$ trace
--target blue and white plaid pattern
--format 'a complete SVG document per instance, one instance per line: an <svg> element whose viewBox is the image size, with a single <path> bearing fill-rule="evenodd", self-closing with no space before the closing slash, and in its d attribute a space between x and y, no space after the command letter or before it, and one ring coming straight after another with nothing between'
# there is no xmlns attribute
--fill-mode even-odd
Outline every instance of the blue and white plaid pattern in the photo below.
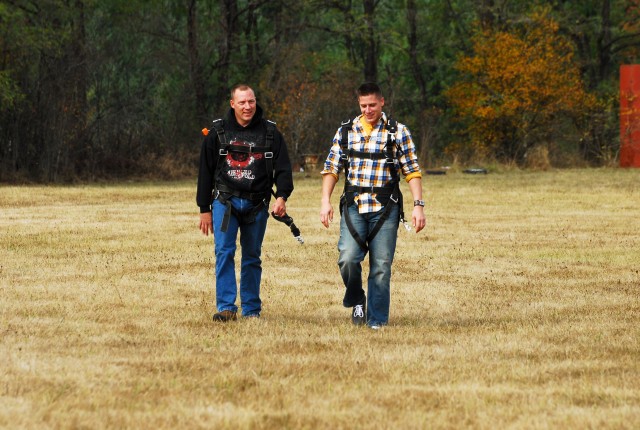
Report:
<svg viewBox="0 0 640 430"><path fill-rule="evenodd" d="M354 157L349 160L348 184L360 187L382 187L392 179L390 170L386 165L385 159L374 159L358 158ZM370 137L367 141L360 123L360 116L356 117L353 121L349 137L348 148L357 151L384 153L385 146L387 141L387 130L383 127L387 120L387 116L383 113L381 119L373 129ZM420 173L415 147L408 128L402 124L398 123L396 137L396 146L394 150L396 168L405 176L414 173ZM333 174L338 176L343 167L341 159L342 151L340 146L341 128L335 134L330 152L324 164L324 168L321 174ZM354 197L358 204L359 213L369 213L379 211L383 206L375 197L375 193L363 193Z"/></svg>

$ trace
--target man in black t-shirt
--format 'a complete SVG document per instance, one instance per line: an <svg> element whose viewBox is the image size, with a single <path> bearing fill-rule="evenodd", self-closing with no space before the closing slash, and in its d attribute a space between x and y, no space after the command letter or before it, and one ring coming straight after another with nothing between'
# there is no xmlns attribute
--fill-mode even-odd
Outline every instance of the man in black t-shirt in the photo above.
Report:
<svg viewBox="0 0 640 430"><path fill-rule="evenodd" d="M284 139L273 123L263 118L263 111L257 104L254 92L248 85L235 85L231 91L230 108L224 119L214 121L213 128L216 132L207 134L202 144L196 201L200 209L200 230L206 235L213 231L215 246L216 301L217 311L213 316L213 321L224 321L235 320L238 309L236 304L237 290L234 259L237 235L240 230L241 259L240 296L243 317L259 317L262 308L260 296L261 264L261 249L269 213L272 185L276 185L275 198L270 211L279 217L286 214L286 201L293 190L292 169Z"/></svg>

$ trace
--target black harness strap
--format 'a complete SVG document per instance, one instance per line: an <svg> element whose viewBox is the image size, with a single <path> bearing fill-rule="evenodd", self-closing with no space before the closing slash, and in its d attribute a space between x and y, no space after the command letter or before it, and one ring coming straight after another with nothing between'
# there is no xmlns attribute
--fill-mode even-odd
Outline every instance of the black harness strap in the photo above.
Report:
<svg viewBox="0 0 640 430"><path fill-rule="evenodd" d="M232 145L227 143L224 128L224 123L223 119L215 119L212 125L217 134L220 145L218 162L216 167L214 197L226 206L226 210L221 225L221 231L225 233L228 229L231 214L238 218L241 224L248 224L254 222L257 214L267 203L270 198L274 175L273 170L273 154L272 150L275 136L275 122L267 120L266 135L266 145L262 147L258 146L248 147L244 145ZM252 193L239 191L231 188L218 180L223 164L229 152L248 153L262 153L265 159L268 177L268 189L262 192ZM254 205L253 209L249 212L245 214L240 213L231 205L230 198L233 196L234 196L260 203Z"/></svg>
<svg viewBox="0 0 640 430"><path fill-rule="evenodd" d="M393 192L393 189L387 186L383 187L361 187L350 185L346 185L346 193L352 193L357 194L368 193L386 196L390 196Z"/></svg>
<svg viewBox="0 0 640 430"><path fill-rule="evenodd" d="M373 153L361 151L358 151L351 149L348 152L348 157L351 158L358 158L376 160L382 159L386 159L386 154L382 153Z"/></svg>
<svg viewBox="0 0 640 430"><path fill-rule="evenodd" d="M353 200L353 193L348 193L347 190L348 181L349 163L348 135L352 127L352 119L350 118L341 122L341 136L340 145L342 153L341 156L345 178L345 187L342 195L340 199L340 214L345 218L345 222L351 235L361 248L366 252L368 248L364 240L363 240L355 229L349 215L348 206Z"/></svg>
<svg viewBox="0 0 640 430"><path fill-rule="evenodd" d="M272 150L274 142L275 137L276 123L267 119L266 143L266 147L270 149L264 154L268 176L268 183L269 191L272 189L274 180L273 158L273 154Z"/></svg>
<svg viewBox="0 0 640 430"><path fill-rule="evenodd" d="M225 160L227 153L225 148L229 146L227 143L224 128L224 123L223 119L217 119L213 121L212 125L215 130L217 134L220 147L219 152L219 158L216 166L216 170L214 174L214 181L216 181L222 168L222 164Z"/></svg>
<svg viewBox="0 0 640 430"><path fill-rule="evenodd" d="M227 149L229 146L227 143L224 128L224 123L223 119L217 119L213 121L212 125L216 132L220 146L219 153L219 158L216 166L216 170L214 176L214 180L216 180L214 188L214 200L217 199L227 207L221 225L221 231L226 232L228 228L231 212L235 211L228 199L222 196L218 188L220 184L216 182L222 167L222 163L224 163L227 153Z"/></svg>
<svg viewBox="0 0 640 430"><path fill-rule="evenodd" d="M399 185L399 177L395 163L395 158L393 150L396 145L395 135L397 131L397 121L389 118L386 125L387 129L387 140L384 153L374 153L363 151L358 151L348 148L348 134L352 127L352 120L348 119L342 122L340 146L342 151L341 159L345 175L345 186L340 201L340 214L345 217L345 222L350 233L359 246L367 253L368 249L367 244L374 238L390 215L392 204L399 204L399 221L404 222L403 201ZM390 170L392 179L385 187L359 187L348 184L349 160L352 158L385 159L387 166ZM380 201L385 205L380 218L365 240L358 234L349 216L348 205L352 204L356 193L374 193L381 197Z"/></svg>
<svg viewBox="0 0 640 430"><path fill-rule="evenodd" d="M227 155L229 151L233 152L250 154L257 153L270 154L271 147L265 146L264 147L258 146L250 146L229 144L225 144L220 146L219 155Z"/></svg>
<svg viewBox="0 0 640 430"><path fill-rule="evenodd" d="M347 119L341 123L341 137L340 144L342 152L341 159L345 176L345 187L347 183L347 177L349 168L348 145L348 138L349 132L352 127L352 119Z"/></svg>

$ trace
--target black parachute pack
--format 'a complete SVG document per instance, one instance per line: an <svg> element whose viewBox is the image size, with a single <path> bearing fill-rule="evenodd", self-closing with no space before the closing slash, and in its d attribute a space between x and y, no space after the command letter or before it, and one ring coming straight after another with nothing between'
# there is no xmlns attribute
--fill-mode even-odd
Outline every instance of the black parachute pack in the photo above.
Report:
<svg viewBox="0 0 640 430"><path fill-rule="evenodd" d="M385 126L387 130L387 141L383 152L376 152L358 151L348 147L348 133L352 129L353 119L348 119L342 122L340 145L342 153L341 157L345 178L344 190L340 200L340 214L344 217L348 229L353 238L364 251L368 251L367 243L373 239L389 216L394 203L399 205L399 222L404 223L403 199L399 184L400 182L393 149L396 145L397 121L389 117ZM347 206L354 203L355 194L376 193L376 198L384 207L382 215L372 230L366 238L362 238L355 229L348 213ZM391 174L391 181L381 187L360 187L348 184L348 173L351 159L362 159L367 158L372 160L385 159L385 163Z"/></svg>

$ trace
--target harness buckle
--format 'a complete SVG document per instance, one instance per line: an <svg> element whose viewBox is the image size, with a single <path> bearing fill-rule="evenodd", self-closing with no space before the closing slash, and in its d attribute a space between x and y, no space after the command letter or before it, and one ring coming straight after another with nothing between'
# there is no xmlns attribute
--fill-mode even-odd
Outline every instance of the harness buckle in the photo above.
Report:
<svg viewBox="0 0 640 430"><path fill-rule="evenodd" d="M340 155L340 160L344 162L344 161L348 161L348 156L344 153Z"/></svg>
<svg viewBox="0 0 640 430"><path fill-rule="evenodd" d="M219 151L219 155L222 156L226 156L228 153L229 152L225 149L221 148Z"/></svg>
<svg viewBox="0 0 640 430"><path fill-rule="evenodd" d="M388 157L386 157L386 163L389 164L393 164L394 162L394 158Z"/></svg>
<svg viewBox="0 0 640 430"><path fill-rule="evenodd" d="M398 203L398 198L397 195L395 199L394 200L394 196L392 193L390 196L390 201L391 199L394 203Z"/></svg>
<svg viewBox="0 0 640 430"><path fill-rule="evenodd" d="M269 152L265 152L264 155L265 158L273 158L273 152L267 151Z"/></svg>

